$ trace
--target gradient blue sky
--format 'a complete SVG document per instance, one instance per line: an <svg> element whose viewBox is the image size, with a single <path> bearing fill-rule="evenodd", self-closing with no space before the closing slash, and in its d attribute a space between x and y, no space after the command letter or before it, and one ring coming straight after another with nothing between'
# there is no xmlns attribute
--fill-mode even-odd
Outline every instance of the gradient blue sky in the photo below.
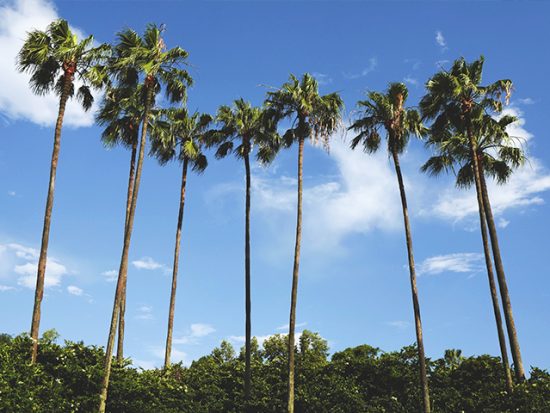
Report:
<svg viewBox="0 0 550 413"><path fill-rule="evenodd" d="M112 42L117 31L128 26L142 32L147 22L166 23L166 45L180 45L189 51L190 71L196 83L189 93L189 108L209 113L241 96L260 105L268 86L279 86L293 73L313 72L319 79L321 92L339 91L346 102L346 122L367 90L382 90L389 81L406 81L410 90L409 105L417 105L427 78L459 56L471 59L486 56L484 82L511 77L516 87L508 110L522 119L512 132L523 138L530 160L505 187L490 186L525 366L550 367L550 332L548 251L550 167L547 119L549 111L547 73L550 57L541 51L550 39L549 2L380 2L306 1L296 2L71 1L17 0L0 2L0 135L0 331L15 334L28 330L30 324L36 263L42 223L57 102L54 97L33 97L27 88L27 76L14 73L15 55L29 29L44 28L55 16L63 17L82 33L93 34L99 42ZM342 133L334 137L330 154L308 145L305 155L304 241L298 304L299 329L308 328L326 337L333 351L365 343L390 351L415 342L400 204L392 166L384 153L374 156L350 151ZM56 328L63 338L105 345L115 285L110 272L117 269L121 248L129 153L121 148L106 150L99 141L101 130L93 125L93 118L71 101L62 138L41 330ZM427 355L438 358L446 348L461 348L466 354L499 353L477 225L475 200L471 192L455 190L451 176L432 180L417 171L429 155L420 142L413 142L403 160L410 205ZM175 358L186 363L207 353L224 338L242 346L244 331L243 223L244 167L235 159L212 161L204 175L189 177L175 326ZM146 159L131 248L128 292L126 354L146 368L162 362L178 201L180 172L177 164L159 167L153 159ZM262 337L287 331L295 216L296 153L294 149L282 153L270 168L253 168L252 230L253 334Z"/></svg>

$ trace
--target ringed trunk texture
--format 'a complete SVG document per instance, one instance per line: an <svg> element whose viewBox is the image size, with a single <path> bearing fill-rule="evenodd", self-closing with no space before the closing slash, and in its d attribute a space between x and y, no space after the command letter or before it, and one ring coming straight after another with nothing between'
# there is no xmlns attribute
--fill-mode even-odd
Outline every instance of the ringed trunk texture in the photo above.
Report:
<svg viewBox="0 0 550 413"><path fill-rule="evenodd" d="M186 186L188 165L188 158L185 156L182 167L182 176L179 207L176 235L174 254L172 280L169 310L167 335L166 344L164 366L165 369L169 368L171 363L171 355L173 331L173 327L175 308L177 282L179 259L180 251L181 235L184 212Z"/></svg>
<svg viewBox="0 0 550 413"><path fill-rule="evenodd" d="M300 254L301 238L302 216L302 197L303 175L303 164L304 138L300 138L299 142L298 161L298 183L297 206L296 238L294 259L290 314L289 325L288 350L288 403L287 405L288 413L294 413L294 400L295 396L294 392L295 378L295 334L296 312Z"/></svg>
<svg viewBox="0 0 550 413"><path fill-rule="evenodd" d="M117 355L117 361L122 362L124 357L123 354L124 340L125 318L126 290L126 283L125 281L123 288L120 306L118 330ZM126 212L124 230L125 231L128 224L128 218L131 207L133 190L135 175L135 165L137 150L137 138L133 143L132 147L129 176L127 195Z"/></svg>
<svg viewBox="0 0 550 413"><path fill-rule="evenodd" d="M245 390L245 407L247 412L250 411L251 381L252 381L251 370L251 275L250 252L250 212L251 190L251 178L249 154L247 150L244 155L246 180L245 211Z"/></svg>
<svg viewBox="0 0 550 413"><path fill-rule="evenodd" d="M514 369L517 381L521 382L525 380L525 374L513 314L512 307L500 251L499 243L487 189L484 173L480 167L479 174L484 206L491 242L496 271L502 300L505 319L507 327L512 356L514 363Z"/></svg>
<svg viewBox="0 0 550 413"><path fill-rule="evenodd" d="M37 358L38 346L39 327L41 316L41 303L43 298L48 246L51 220L54 198L56 173L60 148L62 127L66 105L72 85L71 76L65 73L64 85L60 100L57 120L55 128L53 149L51 161L49 183L43 226L40 255L38 264L36 285L34 303L31 326L31 337L32 341L31 358L31 364L35 363Z"/></svg>
<svg viewBox="0 0 550 413"><path fill-rule="evenodd" d="M103 377L100 395L99 413L105 413L108 388L111 370L112 359L112 355L117 327L117 322L119 314L121 298L127 275L128 257L131 237L139 188L146 142L148 121L153 93L152 87L148 89L142 125L139 153L132 197L132 202L128 217L127 225L125 230L123 248L113 307L113 311L111 319L108 342L106 349Z"/></svg>
<svg viewBox="0 0 550 413"><path fill-rule="evenodd" d="M474 175L479 214L480 222L480 227L483 245L486 266L493 308L497 329L499 343L501 354L507 389L508 393L511 393L513 389L513 384L510 369L505 335L503 327L500 305L495 282L487 229L487 222L480 182L480 170L478 160L474 159ZM470 139L470 148L472 155L476 150L476 144Z"/></svg>
<svg viewBox="0 0 550 413"><path fill-rule="evenodd" d="M392 150L392 154L400 191L405 229L408 258L414 315L419 360L420 376L420 380L422 392L423 404L424 413L430 413L431 409L425 355L423 339L423 334L418 293L416 278L411 231L408 213L408 209L405 189L400 166L399 158L396 150Z"/></svg>

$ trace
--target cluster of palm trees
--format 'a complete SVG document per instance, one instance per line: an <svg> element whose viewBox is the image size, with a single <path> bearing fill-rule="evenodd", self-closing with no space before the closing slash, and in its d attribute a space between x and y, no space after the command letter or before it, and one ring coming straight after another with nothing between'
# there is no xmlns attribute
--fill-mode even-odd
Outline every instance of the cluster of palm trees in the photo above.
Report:
<svg viewBox="0 0 550 413"><path fill-rule="evenodd" d="M46 30L30 32L18 56L18 69L31 73L30 86L38 95L54 91L60 98L55 134L31 329L33 343L31 361L37 362L38 336L56 172L65 107L70 98L76 97L87 111L93 104L91 89L103 90L103 97L96 116L97 124L103 127L102 139L105 145L123 145L131 150L123 244L107 344L98 412L105 411L115 340L118 332L117 359L123 360L125 306L129 250L146 146L161 165L175 159L181 163L182 175L174 254L164 368L170 367L175 301L188 168L200 173L207 167L206 149L214 149L216 159L232 154L245 163L245 370L244 385L245 403L250 400L252 382L250 361L251 355L251 288L250 243L251 155L264 165L272 161L280 149L298 144L297 218L288 341L288 412L294 412L294 359L296 315L302 223L303 159L305 142L308 138L328 148L330 138L342 125L343 101L337 93L320 95L317 82L309 73L298 79L293 75L279 88L268 91L263 107L255 107L241 98L229 106L221 106L215 115L190 113L186 107L187 90L193 83L186 69L187 52L178 46L168 50L163 40L163 26L148 25L143 34L127 29L117 34L116 44L94 46L92 36L80 41L63 19L51 23ZM383 93L369 92L366 100L358 102L359 112L349 128L355 135L351 142L352 150L361 145L367 154L378 151L384 134L395 169L401 197L407 249L419 361L419 372L424 412L431 412L428 379L407 200L399 158L413 135L424 139L434 154L420 169L434 175L444 172L455 172L459 188L475 185L479 209L480 225L491 295L508 391L513 389L504 328L493 270L495 266L516 379L524 380L524 373L507 285L485 179L487 174L503 184L524 160L524 152L507 131L507 126L517 120L511 116L502 116L503 100L508 100L512 86L511 80L500 80L488 86L480 85L484 58L469 63L460 57L449 71L438 72L426 84L427 92L419 104L420 111L406 107L408 92L404 83L391 83ZM159 105L157 96L163 91L173 106ZM279 133L282 124L287 126L285 133Z"/></svg>

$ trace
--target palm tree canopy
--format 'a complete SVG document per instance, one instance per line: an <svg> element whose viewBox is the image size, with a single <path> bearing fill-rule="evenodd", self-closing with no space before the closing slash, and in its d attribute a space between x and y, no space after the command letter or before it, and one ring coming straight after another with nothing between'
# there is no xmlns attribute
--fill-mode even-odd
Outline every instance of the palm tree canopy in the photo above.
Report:
<svg viewBox="0 0 550 413"><path fill-rule="evenodd" d="M118 42L113 49L113 56L109 65L110 71L119 84L128 87L136 87L141 81L146 86L151 86L157 94L160 90L161 84L165 84L165 94L171 102L183 101L186 97L187 88L191 86L193 82L187 71L182 68L189 54L180 47L175 47L166 51L166 46L162 38L162 29L153 24L149 24L142 36L130 28L117 34Z"/></svg>
<svg viewBox="0 0 550 413"><path fill-rule="evenodd" d="M199 173L203 172L207 166L207 159L203 152L204 142L204 136L213 120L212 116L208 114L202 114L196 113L190 114L186 108L172 108L159 111L159 116L151 126L151 155L155 156L160 163L163 164L175 159L182 161L186 159L190 162L193 170Z"/></svg>
<svg viewBox="0 0 550 413"><path fill-rule="evenodd" d="M144 114L144 107L142 87L136 89L126 88L119 88L109 87L105 94L96 116L96 122L101 126L106 127L102 133L102 141L106 146L111 147L120 144L126 147L131 147L138 142L138 138L139 126Z"/></svg>
<svg viewBox="0 0 550 413"><path fill-rule="evenodd" d="M333 93L321 96L318 90L318 83L312 75L305 73L301 80L292 74L287 82L283 84L281 88L267 93L266 105L270 116L276 123L283 119L289 119L291 123L290 127L284 134L282 138L282 144L287 147L291 146L295 141L309 137L315 142L319 138L327 149L328 147L328 139L337 129L340 125L343 102L338 93Z"/></svg>
<svg viewBox="0 0 550 413"><path fill-rule="evenodd" d="M425 85L429 92L421 99L420 106L424 118L434 120L429 132L427 143L436 153L422 166L421 171L436 175L444 171L456 172L458 187L469 187L474 181L473 166L471 157L470 138L474 141L482 169L500 183L506 182L514 169L520 166L525 160L525 155L517 137L510 136L507 131L507 127L517 121L516 117L509 115L500 116L503 108L502 96L508 101L511 93L512 81L507 79L497 81L487 86L481 86L484 58L479 59L469 64L462 58L457 59L449 71L442 71L434 75Z"/></svg>
<svg viewBox="0 0 550 413"><path fill-rule="evenodd" d="M385 129L388 147L388 151L402 153L406 147L411 135L423 136L426 130L422 124L419 113L415 110L404 107L408 94L407 87L402 83L390 83L385 93L375 92L368 92L368 99L357 102L362 114L348 129L357 133L350 143L353 150L361 143L366 152L373 153L379 149L381 141L381 129Z"/></svg>
<svg viewBox="0 0 550 413"><path fill-rule="evenodd" d="M503 116L497 119L489 115L484 115L482 119L472 123L472 129L476 144L478 160L484 173L492 177L500 184L507 182L513 171L526 161L525 154L521 146L520 138L508 135L507 127L517 121L516 117L508 115ZM461 187L470 187L474 182L474 169L469 139L466 135L449 126L445 135L432 133L426 143L436 153L421 167L421 171L434 176L444 172L452 172L456 174L456 186Z"/></svg>
<svg viewBox="0 0 550 413"><path fill-rule="evenodd" d="M67 76L71 82L69 97L73 97L75 92L72 81L76 78L84 84L77 89L76 96L85 110L91 109L93 98L90 87L100 87L106 81L106 73L104 64L110 53L110 47L105 44L93 48L93 35L79 41L77 35L72 32L67 21L60 19L52 22L45 31L35 30L29 33L26 40L17 57L18 71L31 73L30 84L33 93L43 95L52 91L61 96Z"/></svg>
<svg viewBox="0 0 550 413"><path fill-rule="evenodd" d="M209 147L217 147L215 155L218 159L223 158L232 153L240 160L252 152L254 145L258 145L257 158L261 163L270 163L275 156L280 138L276 130L276 124L263 108L253 106L248 102L241 98L234 101L232 106L223 105L218 109L215 120L220 127L208 132L206 141Z"/></svg>

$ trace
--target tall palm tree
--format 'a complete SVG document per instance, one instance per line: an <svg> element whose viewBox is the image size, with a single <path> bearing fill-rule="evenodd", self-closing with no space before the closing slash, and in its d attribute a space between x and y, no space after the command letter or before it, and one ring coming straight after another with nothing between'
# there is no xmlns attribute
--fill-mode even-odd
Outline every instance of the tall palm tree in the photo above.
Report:
<svg viewBox="0 0 550 413"><path fill-rule="evenodd" d="M203 137L212 120L211 115L194 113L190 115L185 107L180 109L170 109L163 111L163 116L158 120L153 128L151 139L152 143L151 152L157 159L163 165L172 160L177 159L182 163L182 172L179 207L174 253L167 333L164 368L168 369L170 365L175 307L181 236L184 212L188 168L189 164L195 172L201 173L207 168L207 157L202 153Z"/></svg>
<svg viewBox="0 0 550 413"><path fill-rule="evenodd" d="M164 85L167 98L172 102L181 101L185 98L187 87L193 82L186 71L181 67L185 62L188 55L186 51L179 47L167 50L161 35L161 29L155 25L149 24L142 37L131 29L118 33L118 43L114 46L112 59L109 63L109 69L118 87L140 88L143 101L143 116L141 122L141 131L132 198L125 230L121 259L106 350L105 361L100 397L99 412L105 413L108 386L111 370L112 354L121 300L126 283L128 264L128 256L144 156L148 126L151 119L155 104L155 97Z"/></svg>
<svg viewBox="0 0 550 413"><path fill-rule="evenodd" d="M86 111L90 109L93 103L93 98L90 87L101 85L103 78L101 62L108 57L109 47L105 45L93 47L93 35L81 40L71 30L67 21L63 20L56 20L51 23L45 31L36 30L29 33L17 57L18 71L31 73L30 86L35 94L44 95L52 91L59 97L59 105L54 137L54 143L50 169L49 185L44 218L40 253L38 265L34 304L31 327L32 349L31 362L35 364L38 348L38 338L41 313L41 304L43 296L50 228L54 197L56 173L60 148L62 127L67 102L71 97L76 97ZM75 79L83 83L75 93Z"/></svg>
<svg viewBox="0 0 550 413"><path fill-rule="evenodd" d="M425 133L425 129L422 125L419 114L416 110L405 108L405 102L408 96L408 91L404 83L390 83L385 93L369 92L367 100L359 101L358 105L362 112L361 116L348 128L359 134L352 139L351 146L353 150L361 143L366 153L375 153L380 147L381 140L380 133L380 128L385 130L387 141L387 149L393 160L400 192L405 230L414 315L419 360L421 389L422 391L424 412L427 413L431 411L423 338L423 334L417 285L411 232L405 188L398 156L405 150L411 135L421 136Z"/></svg>
<svg viewBox="0 0 550 413"><path fill-rule="evenodd" d="M487 228L487 212L490 208L490 204L486 204L483 193L485 173L488 173L502 183L507 181L513 169L524 162L524 154L514 143L506 131L507 126L518 120L512 116L503 116L499 121L485 114L480 123L476 122L476 135L477 156L479 161L482 192L477 192L477 197L482 240L492 302L495 318L507 389L510 394L513 388L513 384L508 357L506 340L494 274ZM457 176L456 187L463 188L471 187L475 182L474 172L469 139L451 125L447 125L443 130L434 128L426 144L434 149L435 153L420 169L432 175L438 175L444 171L453 171Z"/></svg>
<svg viewBox="0 0 550 413"><path fill-rule="evenodd" d="M269 122L264 109L252 106L242 98L234 101L233 107L227 106L221 106L217 112L216 121L221 125L220 129L211 133L209 146L217 145L216 158L222 158L232 153L239 159L243 160L245 168L245 379L244 384L246 408L248 412L251 392L251 282L250 251L250 212L251 190L251 178L250 157L254 144L259 145L258 158L262 163L270 162L274 155L273 149L278 136L275 130L274 124Z"/></svg>
<svg viewBox="0 0 550 413"><path fill-rule="evenodd" d="M295 351L295 333L296 311L302 224L303 159L305 141L308 137L315 141L319 138L326 148L328 148L329 138L337 129L341 121L341 113L343 106L343 101L337 93L333 93L321 96L318 90L318 84L314 77L307 73L300 79L291 74L289 79L279 90L267 92L266 105L271 116L277 121L285 119L290 120L290 128L282 135L283 146L290 147L294 143L298 143L298 178L296 231L289 325L289 334L288 347L289 351L288 368L288 413L294 413Z"/></svg>
<svg viewBox="0 0 550 413"><path fill-rule="evenodd" d="M499 80L487 86L480 85L482 77L484 58L479 59L469 64L462 58L456 60L449 71L442 71L434 75L426 84L428 92L422 99L420 105L423 117L427 119L434 119L432 127L432 134L461 135L467 140L472 169L472 173L475 183L479 209L484 210L492 246L493 256L501 297L514 366L515 375L518 381L523 381L525 376L513 313L495 225L484 180L483 166L478 158L480 134L489 123L487 113L496 115L502 112L502 96L508 101L512 87L512 81L507 79ZM508 156L506 149L502 155Z"/></svg>
<svg viewBox="0 0 550 413"><path fill-rule="evenodd" d="M135 167L137 152L139 127L143 116L143 105L140 88L137 91L130 87L122 88L115 88L109 87L106 93L96 116L96 122L101 126L105 127L101 137L105 146L110 147L120 144L131 149L130 166L127 192L125 222L124 227L126 231L131 204L134 185L135 173ZM126 285L124 285L120 305L118 327L117 360L122 363L123 357L123 351L125 320Z"/></svg>

